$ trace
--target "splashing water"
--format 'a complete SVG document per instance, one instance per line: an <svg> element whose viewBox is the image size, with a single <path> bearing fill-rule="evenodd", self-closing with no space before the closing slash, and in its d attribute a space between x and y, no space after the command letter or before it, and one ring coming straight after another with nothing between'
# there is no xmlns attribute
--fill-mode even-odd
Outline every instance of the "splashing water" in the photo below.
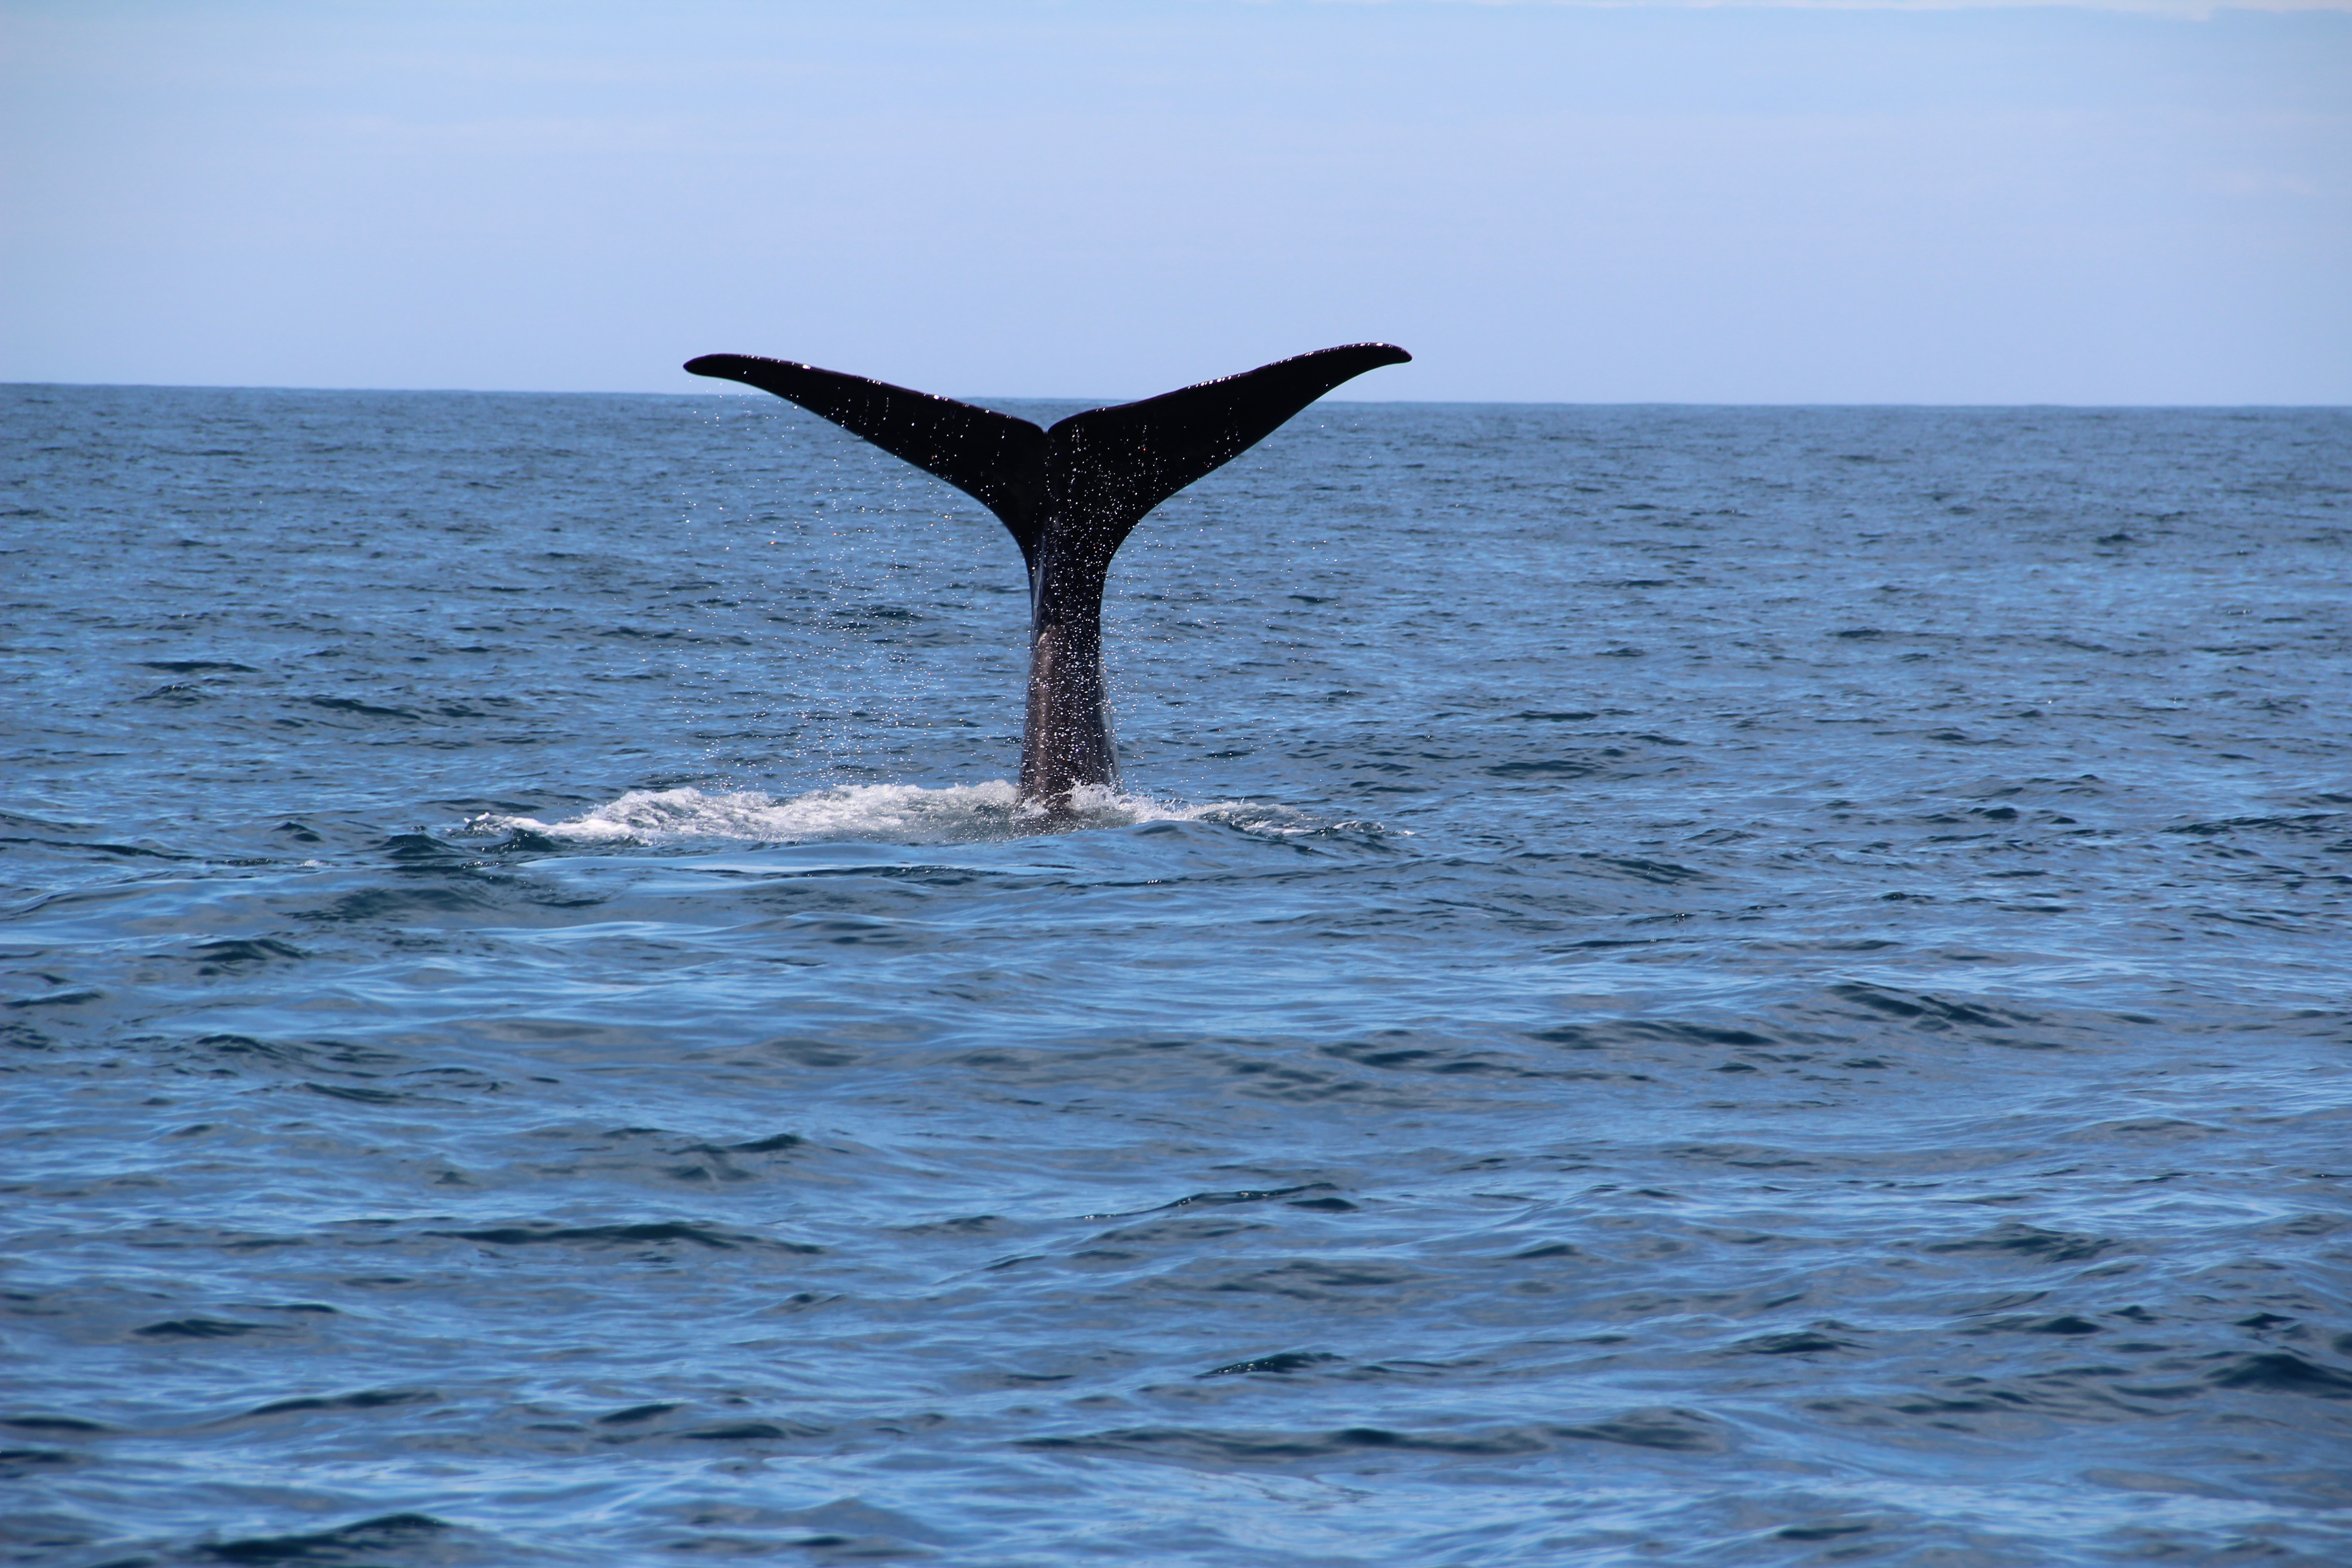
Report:
<svg viewBox="0 0 2352 1568"><path fill-rule="evenodd" d="M724 839L791 844L821 840L879 840L909 845L1011 839L1049 832L1134 826L1150 822L1213 821L1255 832L1297 835L1326 826L1286 808L1237 801L1193 805L1089 786L1073 792L1071 814L1050 816L1042 806L1020 802L1013 783L999 779L978 784L929 788L904 784L829 787L782 799L757 791L709 793L692 787L633 791L573 818L551 823L524 816L482 814L466 821L467 835L522 834L584 844L668 844Z"/></svg>

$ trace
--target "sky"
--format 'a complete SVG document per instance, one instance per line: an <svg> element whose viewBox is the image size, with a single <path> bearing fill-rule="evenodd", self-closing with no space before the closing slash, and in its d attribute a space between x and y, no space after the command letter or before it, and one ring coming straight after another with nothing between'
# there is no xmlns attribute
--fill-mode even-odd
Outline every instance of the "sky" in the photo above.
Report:
<svg viewBox="0 0 2352 1568"><path fill-rule="evenodd" d="M714 390L677 366L709 351L795 359L960 396L1133 398L1336 342L1390 340L1417 357L1341 389L1365 399L1608 403L2352 404L2352 0L2241 10L2164 0L2096 7L1890 4L1589 5L1489 0L0 0L0 381L624 392Z"/></svg>

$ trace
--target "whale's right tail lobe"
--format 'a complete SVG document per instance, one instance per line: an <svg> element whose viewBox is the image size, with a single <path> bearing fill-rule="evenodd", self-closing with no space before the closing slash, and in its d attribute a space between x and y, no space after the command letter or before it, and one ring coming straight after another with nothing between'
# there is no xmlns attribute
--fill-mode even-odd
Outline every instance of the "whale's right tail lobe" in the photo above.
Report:
<svg viewBox="0 0 2352 1568"><path fill-rule="evenodd" d="M1057 523L1113 531L1108 548L1113 551L1139 520L1162 501L1244 452L1332 388L1375 367L1410 361L1410 354L1393 345L1369 342L1323 350L1133 403L1097 408L1061 420L1048 430L1045 473Z"/></svg>

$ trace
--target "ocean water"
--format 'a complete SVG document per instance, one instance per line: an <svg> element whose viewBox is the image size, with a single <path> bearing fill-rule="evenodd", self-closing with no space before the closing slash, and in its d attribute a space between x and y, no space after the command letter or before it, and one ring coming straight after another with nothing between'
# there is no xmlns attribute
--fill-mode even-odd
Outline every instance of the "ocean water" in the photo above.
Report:
<svg viewBox="0 0 2352 1568"><path fill-rule="evenodd" d="M1114 570L1107 622L1128 791L1052 834L1013 806L1026 599L1014 546L973 503L773 399L19 387L0 392L0 816L4 1562L37 1564L852 1563L1286 1565L2337 1563L2352 1556L2352 412L1322 405L1147 521Z"/></svg>

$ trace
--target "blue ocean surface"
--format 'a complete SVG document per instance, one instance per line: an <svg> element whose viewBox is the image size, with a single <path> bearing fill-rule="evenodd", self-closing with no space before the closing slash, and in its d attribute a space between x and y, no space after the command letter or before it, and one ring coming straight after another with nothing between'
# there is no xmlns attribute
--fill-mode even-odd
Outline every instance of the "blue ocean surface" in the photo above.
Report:
<svg viewBox="0 0 2352 1568"><path fill-rule="evenodd" d="M2338 1563L2352 1558L2352 411L1320 405L1146 521L1113 570L1107 626L1127 790L1052 833L1014 805L1027 598L1013 542L967 499L775 399L17 386L0 391L0 958L3 1562L49 1565L828 1563L1351 1565Z"/></svg>

